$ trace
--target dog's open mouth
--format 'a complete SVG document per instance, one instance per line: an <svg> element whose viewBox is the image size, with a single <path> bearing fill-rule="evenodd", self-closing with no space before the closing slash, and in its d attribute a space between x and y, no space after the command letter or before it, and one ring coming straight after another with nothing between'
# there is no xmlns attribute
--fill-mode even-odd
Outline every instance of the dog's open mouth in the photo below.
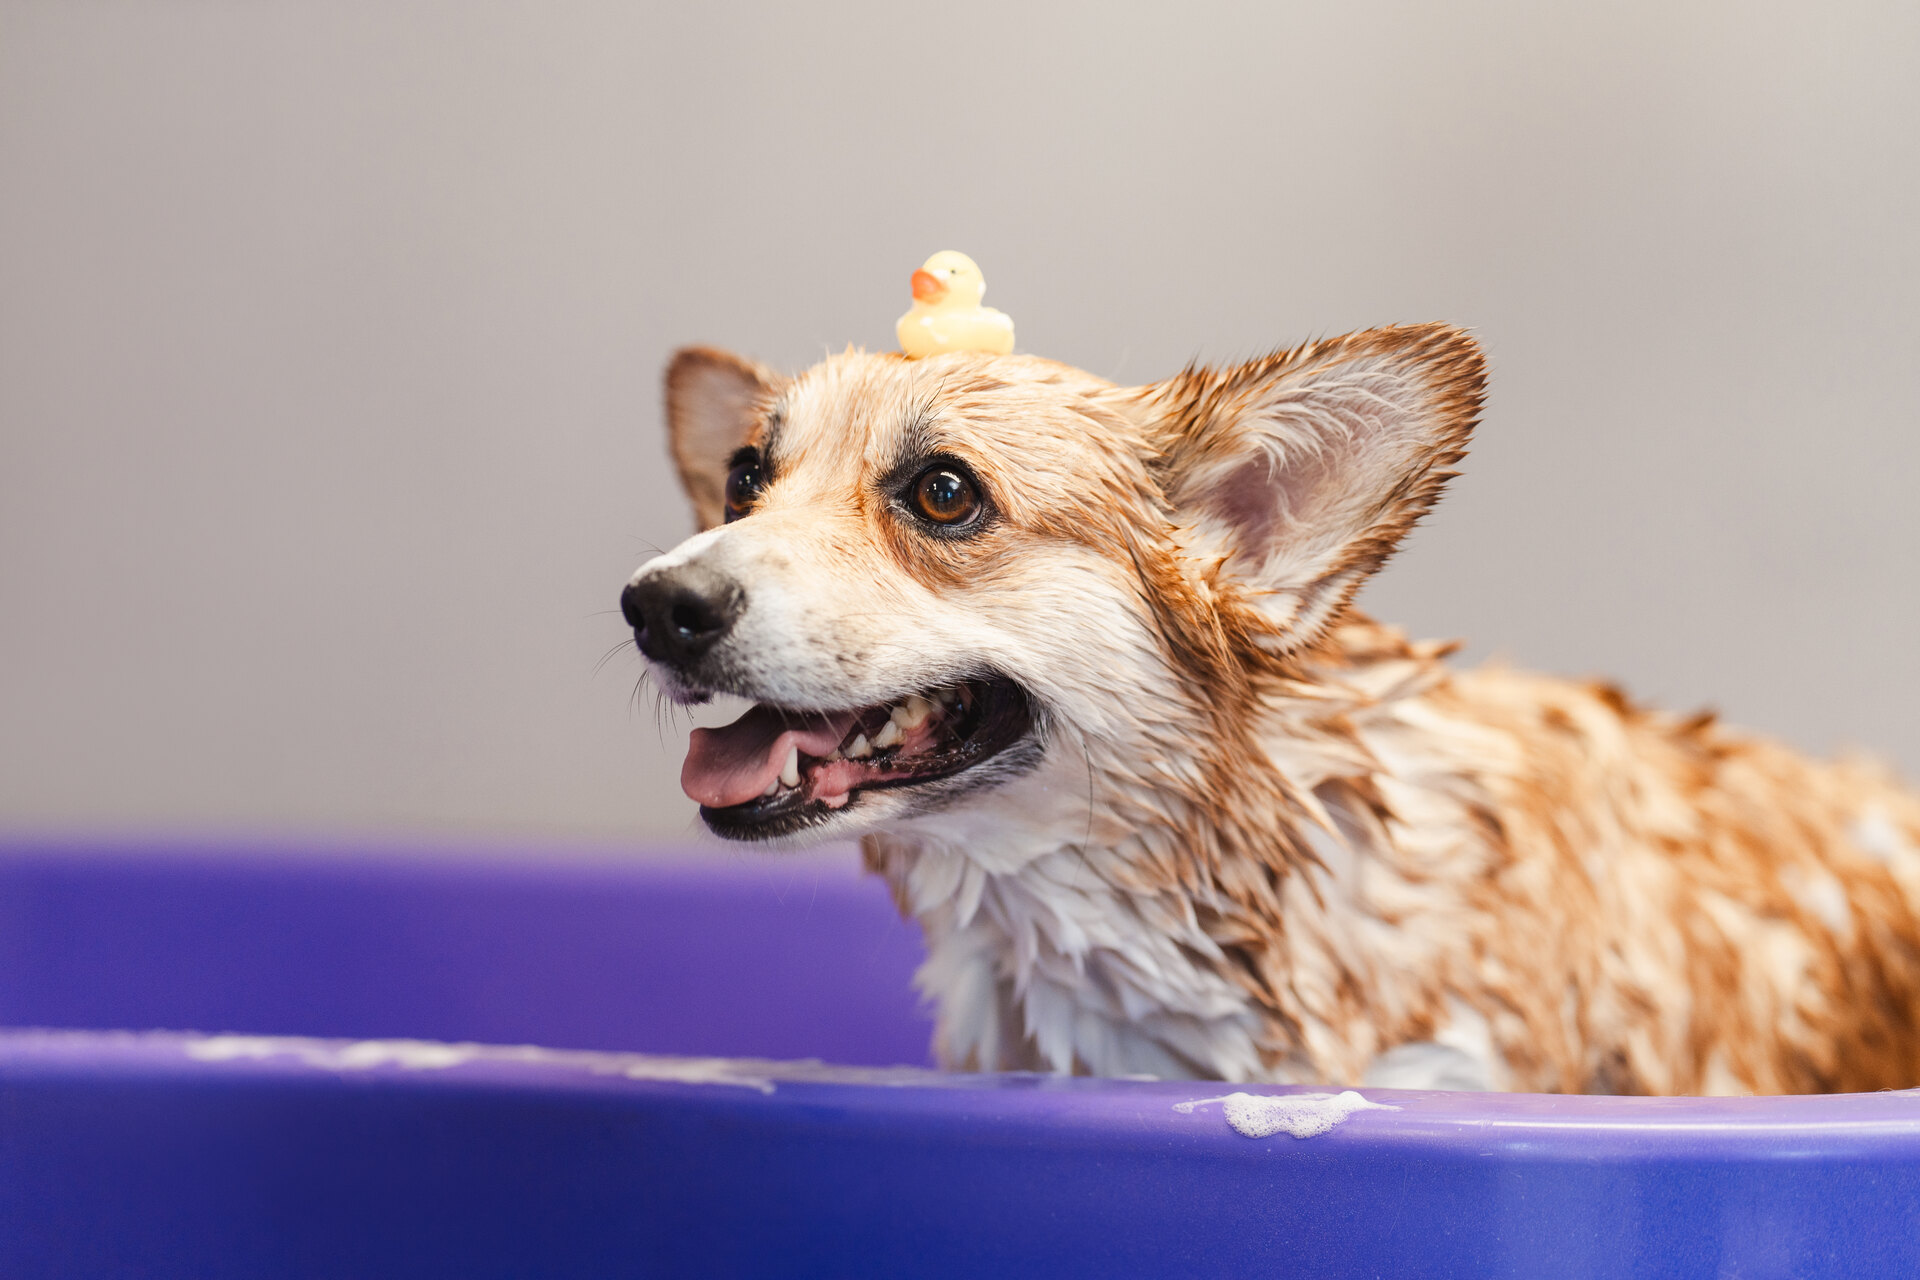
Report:
<svg viewBox="0 0 1920 1280"><path fill-rule="evenodd" d="M682 774L683 790L702 805L702 816L718 834L740 837L775 836L799 829L853 803L863 791L916 785L953 776L987 761L1024 738L1032 724L1032 711L1025 693L1011 680L993 677L957 682L889 703L842 711L793 711L761 703L723 729L695 729Z"/></svg>

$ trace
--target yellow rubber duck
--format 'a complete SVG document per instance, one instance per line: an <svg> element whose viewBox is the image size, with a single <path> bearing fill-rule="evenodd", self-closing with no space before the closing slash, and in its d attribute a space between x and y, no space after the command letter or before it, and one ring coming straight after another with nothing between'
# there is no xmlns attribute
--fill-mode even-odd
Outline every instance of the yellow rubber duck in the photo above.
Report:
<svg viewBox="0 0 1920 1280"><path fill-rule="evenodd" d="M1000 311L979 305L985 289L984 277L970 256L950 250L934 253L911 277L914 304L897 322L896 333L902 351L913 359L951 351L977 351L1006 355L1013 350L1014 330L1010 317Z"/></svg>

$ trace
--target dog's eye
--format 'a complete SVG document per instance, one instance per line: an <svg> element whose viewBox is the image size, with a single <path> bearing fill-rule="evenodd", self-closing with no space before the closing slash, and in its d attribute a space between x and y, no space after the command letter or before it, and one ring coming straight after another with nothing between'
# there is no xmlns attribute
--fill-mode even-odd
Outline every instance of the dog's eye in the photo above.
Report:
<svg viewBox="0 0 1920 1280"><path fill-rule="evenodd" d="M951 466L935 465L922 472L913 482L911 493L913 505L920 515L933 523L949 527L963 524L975 517L981 508L981 498L977 487L970 477Z"/></svg>
<svg viewBox="0 0 1920 1280"><path fill-rule="evenodd" d="M748 514L762 487L761 463L757 455L737 458L728 475L725 487L725 522L729 523Z"/></svg>

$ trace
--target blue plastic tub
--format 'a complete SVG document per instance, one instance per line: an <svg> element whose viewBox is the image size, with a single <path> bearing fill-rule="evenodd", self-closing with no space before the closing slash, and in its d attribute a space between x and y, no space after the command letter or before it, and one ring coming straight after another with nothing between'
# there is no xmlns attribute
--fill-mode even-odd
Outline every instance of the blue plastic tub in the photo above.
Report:
<svg viewBox="0 0 1920 1280"><path fill-rule="evenodd" d="M1394 1110L1363 1110L1321 1137L1244 1138L1229 1127L1209 1085L940 1075L925 1069L929 1024L908 987L919 938L851 862L775 861L721 853L668 865L221 849L15 846L0 846L0 1024L0 1109L0 1276L1359 1276L1912 1277L1920 1274L1920 1098L1910 1093L1750 1100L1666 1100L1369 1092Z"/></svg>

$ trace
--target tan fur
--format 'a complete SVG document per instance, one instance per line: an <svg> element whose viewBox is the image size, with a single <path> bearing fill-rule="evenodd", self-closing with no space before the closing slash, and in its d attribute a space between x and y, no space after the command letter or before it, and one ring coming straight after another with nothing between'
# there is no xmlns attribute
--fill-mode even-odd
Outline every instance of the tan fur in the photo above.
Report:
<svg viewBox="0 0 1920 1280"><path fill-rule="evenodd" d="M1404 1046L1462 1042L1496 1088L1665 1094L1875 1089L1920 1084L1920 804L1867 764L1814 764L1770 742L1637 707L1613 689L1490 668L1454 673L1444 645L1413 642L1351 609L1351 596L1438 496L1475 423L1484 377L1478 347L1455 329L1377 330L1130 390L1034 357L840 355L786 382L739 358L700 349L680 355L667 378L675 455L704 525L716 522L724 458L744 441L768 444L773 481L753 515L698 545L787 601L744 662L740 691L793 706L863 705L993 660L1046 704L1046 762L1029 774L928 813L882 798L822 833L864 835L867 860L926 929L933 954L922 983L940 1003L940 1051L951 1065L1357 1082ZM929 539L889 505L886 476L940 451L965 458L993 499L993 520L967 540Z"/></svg>

